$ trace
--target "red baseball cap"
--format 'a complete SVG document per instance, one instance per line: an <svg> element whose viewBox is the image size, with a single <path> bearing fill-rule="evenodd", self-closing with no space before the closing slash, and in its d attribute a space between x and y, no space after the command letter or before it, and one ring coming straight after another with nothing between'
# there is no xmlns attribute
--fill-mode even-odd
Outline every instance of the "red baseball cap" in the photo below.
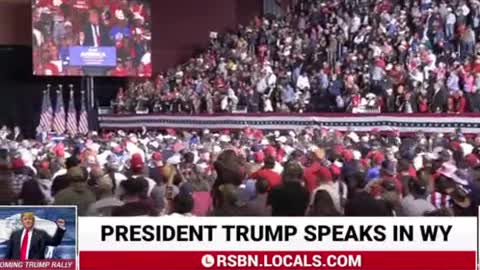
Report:
<svg viewBox="0 0 480 270"><path fill-rule="evenodd" d="M137 154L132 155L130 162L132 170L142 170L144 166L144 163L141 155L137 153Z"/></svg>
<svg viewBox="0 0 480 270"><path fill-rule="evenodd" d="M163 158L161 153L159 152L154 152L152 155L152 160L157 161L162 161Z"/></svg>
<svg viewBox="0 0 480 270"><path fill-rule="evenodd" d="M255 162L259 163L264 162L265 156L265 154L261 151L257 152L254 155Z"/></svg>

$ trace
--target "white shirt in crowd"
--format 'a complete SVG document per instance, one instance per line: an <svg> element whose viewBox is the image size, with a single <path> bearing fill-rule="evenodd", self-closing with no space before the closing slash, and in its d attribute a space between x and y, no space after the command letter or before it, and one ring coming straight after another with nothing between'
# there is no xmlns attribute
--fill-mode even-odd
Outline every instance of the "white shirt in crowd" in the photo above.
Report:
<svg viewBox="0 0 480 270"><path fill-rule="evenodd" d="M265 92L268 87L267 81L265 77L261 79L260 79L257 84L256 88L257 92L261 94L265 93Z"/></svg>
<svg viewBox="0 0 480 270"><path fill-rule="evenodd" d="M146 65L151 63L151 52L147 51L149 52L147 52L142 56L141 61L142 64Z"/></svg>
<svg viewBox="0 0 480 270"><path fill-rule="evenodd" d="M301 90L303 90L310 89L310 85L308 76L304 75L300 75L297 80L297 82L296 87Z"/></svg>
<svg viewBox="0 0 480 270"><path fill-rule="evenodd" d="M52 180L59 176L61 176L67 174L67 169L63 168L59 170L53 175Z"/></svg>
<svg viewBox="0 0 480 270"><path fill-rule="evenodd" d="M272 170L277 173L281 175L283 172L283 167L279 162L275 162L275 165L273 169Z"/></svg>
<svg viewBox="0 0 480 270"><path fill-rule="evenodd" d="M361 20L359 16L358 15L354 15L353 20L352 18L350 29L351 33L355 33L358 32L359 29L361 25Z"/></svg>
<svg viewBox="0 0 480 270"><path fill-rule="evenodd" d="M455 24L456 22L456 17L454 13L452 12L451 12L447 15L446 24Z"/></svg>
<svg viewBox="0 0 480 270"><path fill-rule="evenodd" d="M121 182L122 182L128 179L127 178L126 176L122 174L117 172L118 173L114 173L115 182L116 186L115 191L115 196L119 198L120 198L123 192L121 188Z"/></svg>
<svg viewBox="0 0 480 270"><path fill-rule="evenodd" d="M269 73L267 76L267 81L268 87L272 88L276 86L277 80L277 76L273 73Z"/></svg>

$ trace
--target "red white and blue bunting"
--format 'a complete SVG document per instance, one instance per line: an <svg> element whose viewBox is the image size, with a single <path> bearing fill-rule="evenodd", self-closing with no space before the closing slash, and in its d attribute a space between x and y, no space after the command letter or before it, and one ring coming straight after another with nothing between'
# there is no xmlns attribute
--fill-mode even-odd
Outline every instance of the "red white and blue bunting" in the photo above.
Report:
<svg viewBox="0 0 480 270"><path fill-rule="evenodd" d="M440 132L445 133L453 132L459 128L465 133L480 133L480 114L464 114L460 115L442 114L224 114L202 115L162 114L149 114L147 115L104 115L99 117L100 128L109 130L116 129L131 130L145 127L151 129L165 129L169 128L180 129L210 129L214 130L229 129L243 129L247 127L266 130L297 130L312 126L325 127L345 131L349 129L360 132L366 132L376 129L383 132L399 131L403 133L408 133L422 131L428 133Z"/></svg>

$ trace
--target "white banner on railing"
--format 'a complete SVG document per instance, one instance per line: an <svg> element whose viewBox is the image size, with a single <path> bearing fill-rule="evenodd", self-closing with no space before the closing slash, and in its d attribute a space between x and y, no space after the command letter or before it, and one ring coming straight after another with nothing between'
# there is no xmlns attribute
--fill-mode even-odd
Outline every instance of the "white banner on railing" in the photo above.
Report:
<svg viewBox="0 0 480 270"><path fill-rule="evenodd" d="M167 128L188 129L242 129L248 127L267 130L289 130L302 129L309 126L322 126L343 131L350 129L360 132L368 132L374 129L385 132L390 132L396 130L406 133L416 132L420 130L427 132L438 132L449 133L461 128L464 133L480 133L480 115L470 114L457 115L435 114L229 114L199 115L163 115L150 114L148 115L108 115L100 116L100 127L104 129L139 129L143 127L163 129Z"/></svg>

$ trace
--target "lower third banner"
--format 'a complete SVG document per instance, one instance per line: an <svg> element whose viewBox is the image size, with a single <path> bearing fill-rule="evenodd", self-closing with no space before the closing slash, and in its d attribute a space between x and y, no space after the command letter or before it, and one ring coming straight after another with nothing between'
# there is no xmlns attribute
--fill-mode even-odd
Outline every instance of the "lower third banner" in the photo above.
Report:
<svg viewBox="0 0 480 270"><path fill-rule="evenodd" d="M81 269L96 269L100 270L115 269L236 269L328 269L397 270L422 270L426 269L445 270L452 270L475 269L475 252L378 252L251 252L233 252L82 252L81 263Z"/></svg>
<svg viewBox="0 0 480 270"><path fill-rule="evenodd" d="M476 241L475 234L477 223L475 218L284 218L196 218L174 217L152 218L81 218L80 235L84 240L80 242L80 268L88 270L111 270L184 269L330 269L397 270L452 270L475 270L476 260Z"/></svg>

